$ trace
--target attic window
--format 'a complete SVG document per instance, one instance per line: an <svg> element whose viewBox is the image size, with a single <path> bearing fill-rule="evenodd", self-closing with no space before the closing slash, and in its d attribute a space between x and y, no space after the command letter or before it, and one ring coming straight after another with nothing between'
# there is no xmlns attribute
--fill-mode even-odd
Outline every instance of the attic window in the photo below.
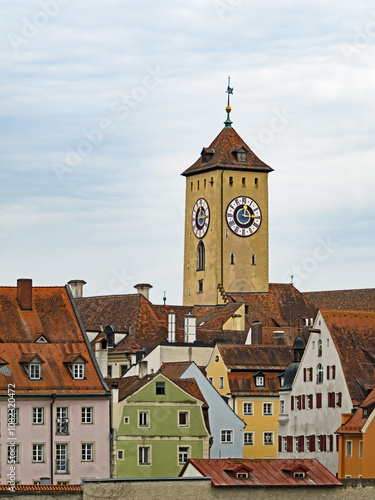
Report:
<svg viewBox="0 0 375 500"><path fill-rule="evenodd" d="M256 387L264 387L265 383L265 379L263 374L259 373L255 375L255 383Z"/></svg>
<svg viewBox="0 0 375 500"><path fill-rule="evenodd" d="M37 339L36 343L48 343L47 339L42 335L43 336L41 336Z"/></svg>
<svg viewBox="0 0 375 500"><path fill-rule="evenodd" d="M306 476L305 472L295 472L294 474L294 478L305 478Z"/></svg>
<svg viewBox="0 0 375 500"><path fill-rule="evenodd" d="M238 472L237 474L237 478L248 478L248 473L242 472Z"/></svg>
<svg viewBox="0 0 375 500"><path fill-rule="evenodd" d="M237 161L240 162L246 162L247 156L246 152L244 151L241 151L237 152Z"/></svg>
<svg viewBox="0 0 375 500"><path fill-rule="evenodd" d="M156 395L165 395L165 382L156 382Z"/></svg>
<svg viewBox="0 0 375 500"><path fill-rule="evenodd" d="M81 380L84 379L84 364L82 363L77 363L73 364L73 379L77 380Z"/></svg>
<svg viewBox="0 0 375 500"><path fill-rule="evenodd" d="M39 363L30 363L29 368L29 376L30 380L40 380L41 378L41 364Z"/></svg>

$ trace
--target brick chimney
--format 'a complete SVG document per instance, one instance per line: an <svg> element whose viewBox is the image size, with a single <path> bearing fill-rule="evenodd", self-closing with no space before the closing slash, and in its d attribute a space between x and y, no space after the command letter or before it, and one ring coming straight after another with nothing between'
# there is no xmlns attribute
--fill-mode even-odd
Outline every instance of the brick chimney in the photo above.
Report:
<svg viewBox="0 0 375 500"><path fill-rule="evenodd" d="M261 345L263 341L262 338L262 323L258 321L254 321L251 325L251 344L257 345Z"/></svg>
<svg viewBox="0 0 375 500"><path fill-rule="evenodd" d="M17 279L17 299L21 310L32 310L32 279Z"/></svg>

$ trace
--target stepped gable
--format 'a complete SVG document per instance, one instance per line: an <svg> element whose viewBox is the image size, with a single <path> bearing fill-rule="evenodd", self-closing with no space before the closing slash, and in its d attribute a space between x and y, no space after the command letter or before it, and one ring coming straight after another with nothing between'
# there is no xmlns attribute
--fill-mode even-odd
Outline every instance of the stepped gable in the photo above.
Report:
<svg viewBox="0 0 375 500"><path fill-rule="evenodd" d="M202 172L206 172L220 168L221 169L241 170L242 171L248 170L255 171L270 172L274 170L257 157L249 147L232 127L224 127L208 148L203 148L202 153L208 153L210 157L205 163L202 156L192 165L181 174L187 176ZM247 153L247 157L246 162L241 162L237 161L237 156L233 153L239 148L244 148Z"/></svg>
<svg viewBox="0 0 375 500"><path fill-rule="evenodd" d="M342 310L375 311L375 288L363 289L341 290L329 291L309 292L305 292L302 294L306 297L320 309L329 310Z"/></svg>
<svg viewBox="0 0 375 500"><path fill-rule="evenodd" d="M305 296L300 292L291 284L281 284L269 283L269 293L248 293L244 294L238 293L228 293L228 296L232 298L235 302L243 302L248 306L247 311L248 324L246 325L248 329L253 321L260 321L265 326L279 328L289 326L297 328L302 328L305 323L305 319L315 318L318 308Z"/></svg>
<svg viewBox="0 0 375 500"><path fill-rule="evenodd" d="M6 393L8 384L15 384L17 394L50 394L54 393L65 394L88 393L107 394L107 390L92 360L86 335L82 330L75 312L74 306L66 287L32 287L30 279L30 293L31 301L27 309L21 307L17 298L17 287L0 287L0 359L0 382L1 392ZM37 357L42 365L42 378L36 382L30 379L26 372L24 366ZM72 363L80 357L85 364L85 379L73 379L68 367Z"/></svg>
<svg viewBox="0 0 375 500"><path fill-rule="evenodd" d="M321 311L323 317L334 342L339 355L349 392L354 405L360 405L370 392L375 386L375 311Z"/></svg>

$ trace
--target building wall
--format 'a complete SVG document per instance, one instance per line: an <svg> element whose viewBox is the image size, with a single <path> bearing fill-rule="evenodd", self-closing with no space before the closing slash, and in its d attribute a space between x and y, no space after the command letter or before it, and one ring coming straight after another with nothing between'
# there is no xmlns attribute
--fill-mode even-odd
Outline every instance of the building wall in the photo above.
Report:
<svg viewBox="0 0 375 500"><path fill-rule="evenodd" d="M217 284L222 284L226 292L268 292L268 194L267 173L258 172L226 171L218 170L200 173L186 178L185 244L184 261L184 284L183 301L184 305L215 305L223 302L217 288ZM226 222L226 209L230 202L238 196L246 196L255 200L261 209L262 215L261 226L254 235L247 237L241 237L233 233L229 228ZM195 202L202 197L208 202L210 212L210 222L208 230L202 240L205 246L206 258L206 270L196 271L196 256L199 239L195 236L192 227L192 213ZM203 292L198 292L198 280L203 280L204 286ZM256 255L256 265L252 266L250 258L252 254ZM235 254L235 264L231 264L231 254ZM245 179L244 186L241 179Z"/></svg>
<svg viewBox="0 0 375 500"><path fill-rule="evenodd" d="M339 356L327 327L320 313L318 313L314 326L315 329L320 329L321 333L311 332L307 345L293 383L292 391L280 391L280 408L285 407L284 413L280 413L278 433L280 437L293 436L293 452L278 451L278 458L316 458L335 475L338 471L338 452L335 431L341 426L341 413L350 413L352 406L350 395L346 383ZM318 436L333 436L333 451L319 451L317 446ZM314 452L306 451L306 437L314 434L316 440ZM297 436L304 436L304 451L297 451L295 441ZM323 383L317 384L317 366L320 362L323 367ZM335 408L328 407L328 393L335 393ZM327 366L335 366L335 377L327 380ZM305 409L297 409L298 396L305 397ZM312 368L312 381L304 380L306 371ZM308 395L312 395L313 403L313 408L308 410L307 399ZM317 408L317 394L321 394L322 408ZM318 357L318 342L322 340L322 355ZM294 408L292 410L292 397ZM337 404L340 398L340 406Z"/></svg>
<svg viewBox="0 0 375 500"><path fill-rule="evenodd" d="M362 435L339 435L339 460L338 477L341 478L351 477L352 478L358 478L363 476L363 470L362 466L364 462L362 457L360 457L360 441L362 441ZM351 444L351 453L349 457L347 450L347 444L348 440ZM372 472L372 478L374 475Z"/></svg>
<svg viewBox="0 0 375 500"><path fill-rule="evenodd" d="M220 354L218 347L216 346L213 351L206 370L206 375L207 377L218 392L223 396L227 396L230 394L230 390L228 378L228 372ZM223 382L223 386L221 389L220 382L220 377L222 377Z"/></svg>
<svg viewBox="0 0 375 500"><path fill-rule="evenodd" d="M52 417L53 433L53 462L54 484L58 481L68 481L73 484L79 484L83 478L110 477L110 447L109 434L110 430L109 417L109 399L92 399L80 394L80 398L56 398L53 407ZM16 464L16 479L23 484L31 484L43 477L51 477L51 409L52 397L22 399L16 395L16 405L19 409L19 425L16 425L14 438L19 446L20 462ZM68 444L69 474L55 474L55 449L56 443ZM56 435L56 406L68 407L69 429L69 435ZM7 402L3 400L0 404L0 414L1 436L8 437L7 420ZM94 460L89 462L81 462L81 443L93 443ZM32 444L44 444L44 461L40 463L32 463ZM82 407L90 407L94 408L93 417L93 424L81 424L81 411ZM44 407L44 424L32 424L33 407ZM5 439L1 448L1 460L3 472L7 467L7 443ZM2 473L1 482L5 484L6 476Z"/></svg>

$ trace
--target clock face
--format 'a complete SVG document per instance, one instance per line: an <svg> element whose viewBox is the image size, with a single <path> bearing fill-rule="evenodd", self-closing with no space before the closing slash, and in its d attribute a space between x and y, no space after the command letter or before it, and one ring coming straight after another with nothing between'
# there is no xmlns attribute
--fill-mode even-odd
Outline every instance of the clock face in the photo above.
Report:
<svg viewBox="0 0 375 500"><path fill-rule="evenodd" d="M259 229L261 222L261 212L257 203L252 199L248 197L236 197L228 206L226 216L227 222L231 230L236 234L242 237L246 237L252 235Z"/></svg>
<svg viewBox="0 0 375 500"><path fill-rule="evenodd" d="M192 225L194 234L198 238L202 238L206 233L208 229L210 217L209 207L207 201L201 197L195 204L193 209L192 218Z"/></svg>

